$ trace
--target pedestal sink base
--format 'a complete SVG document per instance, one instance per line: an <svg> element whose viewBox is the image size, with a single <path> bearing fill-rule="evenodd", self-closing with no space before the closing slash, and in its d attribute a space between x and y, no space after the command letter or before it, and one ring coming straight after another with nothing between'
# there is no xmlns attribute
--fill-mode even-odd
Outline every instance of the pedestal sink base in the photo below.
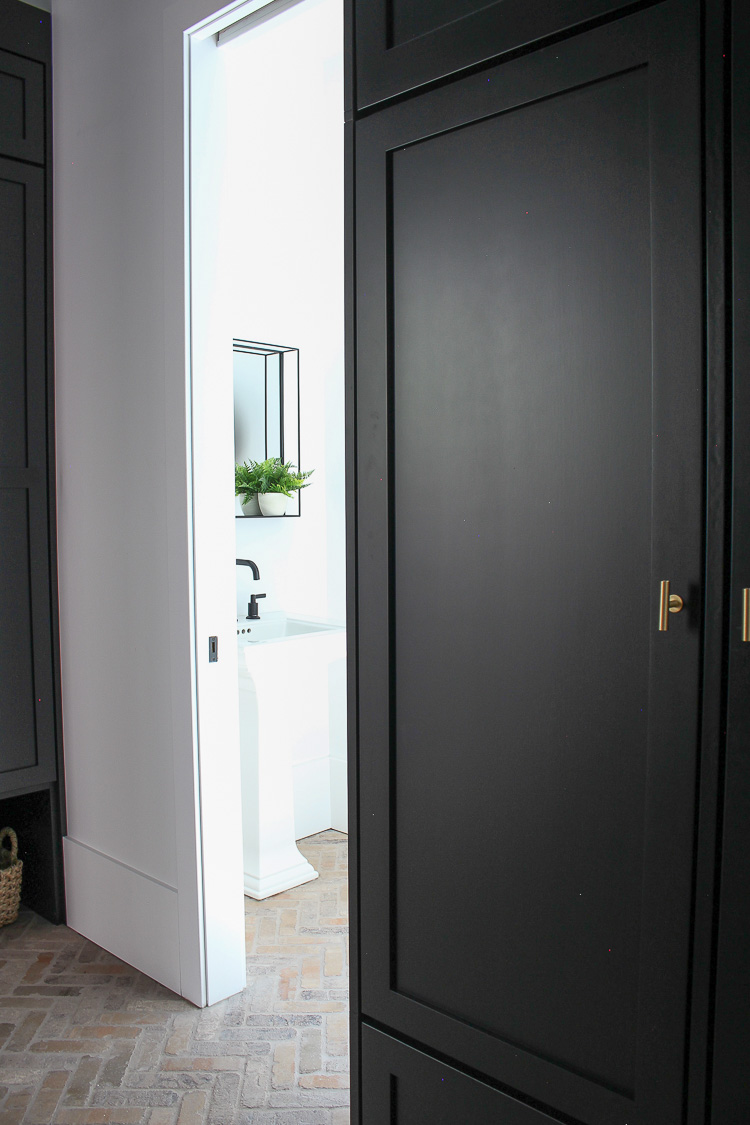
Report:
<svg viewBox="0 0 750 1125"><path fill-rule="evenodd" d="M244 894L256 900L262 900L269 897L318 878L318 873L309 862L303 859L300 863L262 878L258 878L247 872L244 873Z"/></svg>
<svg viewBox="0 0 750 1125"><path fill-rule="evenodd" d="M288 618L280 614L268 614L264 620L238 627L252 632L239 632L239 670L240 736L243 825L244 893L250 898L261 900L317 878L317 873L296 846L292 753L299 736L299 724L291 720L296 708L306 708L304 693L290 688L291 671L304 682L305 677L343 648L344 629L323 623Z"/></svg>

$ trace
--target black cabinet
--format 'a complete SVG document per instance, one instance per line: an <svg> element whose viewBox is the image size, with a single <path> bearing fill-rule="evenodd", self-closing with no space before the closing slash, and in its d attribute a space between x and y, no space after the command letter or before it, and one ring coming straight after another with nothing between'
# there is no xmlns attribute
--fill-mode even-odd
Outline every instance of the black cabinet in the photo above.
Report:
<svg viewBox="0 0 750 1125"><path fill-rule="evenodd" d="M749 587L743 366L746 209L744 139L735 138L734 297L724 297L731 226L723 221L728 10L671 0L624 12L614 5L419 4L362 5L353 0L359 109L350 126L350 637L357 639L350 661L354 872L354 1121L563 1121L589 1125L723 1125L747 1118L747 1095L740 1090L748 1040L747 873L750 773L747 697L750 644L740 639L741 590ZM734 307L735 401L726 397L725 306ZM735 57L734 130L745 130L747 68ZM734 407L734 462L725 456L725 407ZM732 515L732 581L723 554ZM735 49L747 19L736 14Z"/></svg>
<svg viewBox="0 0 750 1125"><path fill-rule="evenodd" d="M60 770L60 708L55 541L52 312L50 15L16 0L1 0L0 5L0 369L0 541L3 546L0 585L0 818L18 831L21 856L25 861L23 899L54 921L62 918Z"/></svg>
<svg viewBox="0 0 750 1125"><path fill-rule="evenodd" d="M484 63L500 55L525 49L543 39L571 33L590 22L609 16L626 6L625 0L493 0L429 0L354 0L354 35L356 72L356 104L360 111L395 96L410 92L428 83L440 80L464 68Z"/></svg>

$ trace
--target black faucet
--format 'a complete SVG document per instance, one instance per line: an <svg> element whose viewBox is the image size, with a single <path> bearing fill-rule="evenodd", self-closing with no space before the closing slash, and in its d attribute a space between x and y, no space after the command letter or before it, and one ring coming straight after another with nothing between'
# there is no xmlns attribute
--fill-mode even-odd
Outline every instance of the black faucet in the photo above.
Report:
<svg viewBox="0 0 750 1125"><path fill-rule="evenodd" d="M256 581L260 580L260 572L256 563L248 559L236 559L236 565L248 566L252 570L253 576Z"/></svg>
<svg viewBox="0 0 750 1125"><path fill-rule="evenodd" d="M266 593L261 594L255 594L251 595L251 599L248 605L248 609L247 620L260 620L260 615L257 603L258 599L266 598Z"/></svg>
<svg viewBox="0 0 750 1125"><path fill-rule="evenodd" d="M265 593L261 594L252 594L250 602L248 604L248 609L247 620L260 620L260 615L257 603L258 600L266 597ZM256 563L248 559L236 559L236 565L248 566L252 571L255 582L260 580L260 572Z"/></svg>

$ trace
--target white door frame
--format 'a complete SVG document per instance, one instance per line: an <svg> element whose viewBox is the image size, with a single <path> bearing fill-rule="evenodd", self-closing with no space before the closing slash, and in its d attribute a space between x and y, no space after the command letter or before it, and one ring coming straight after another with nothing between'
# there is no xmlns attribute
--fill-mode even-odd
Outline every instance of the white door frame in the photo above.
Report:
<svg viewBox="0 0 750 1125"><path fill-rule="evenodd" d="M220 284L212 274L217 265L211 238L212 182L201 170L222 146L216 119L202 129L221 76L215 37L217 32L267 5L268 0L238 0L206 15L206 0L177 0L164 11L165 181L165 245L185 262L181 292L167 266L165 274L165 340L184 339L184 355L165 354L168 417L173 416L167 442L175 453L180 419L184 419L182 454L175 461L175 480L170 483L170 542L174 555L173 620L183 622L188 599L191 694L191 756L185 753L182 739L175 748L175 776L181 982L182 994L199 1006L213 1004L244 989L246 983L235 603L234 529L231 332L223 320ZM175 713L185 706L184 657L182 630L174 630L173 695ZM208 663L209 636L218 637L218 662Z"/></svg>

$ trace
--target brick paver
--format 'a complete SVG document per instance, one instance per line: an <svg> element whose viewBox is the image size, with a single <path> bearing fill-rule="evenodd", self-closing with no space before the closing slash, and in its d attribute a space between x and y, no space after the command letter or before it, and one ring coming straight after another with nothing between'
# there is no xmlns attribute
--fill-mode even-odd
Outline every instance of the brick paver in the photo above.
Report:
<svg viewBox="0 0 750 1125"><path fill-rule="evenodd" d="M247 986L243 993L201 1011L66 927L55 927L26 910L17 922L0 930L0 1125L348 1125L347 839L331 830L300 842L300 849L320 873L319 879L259 903L246 898Z"/></svg>

